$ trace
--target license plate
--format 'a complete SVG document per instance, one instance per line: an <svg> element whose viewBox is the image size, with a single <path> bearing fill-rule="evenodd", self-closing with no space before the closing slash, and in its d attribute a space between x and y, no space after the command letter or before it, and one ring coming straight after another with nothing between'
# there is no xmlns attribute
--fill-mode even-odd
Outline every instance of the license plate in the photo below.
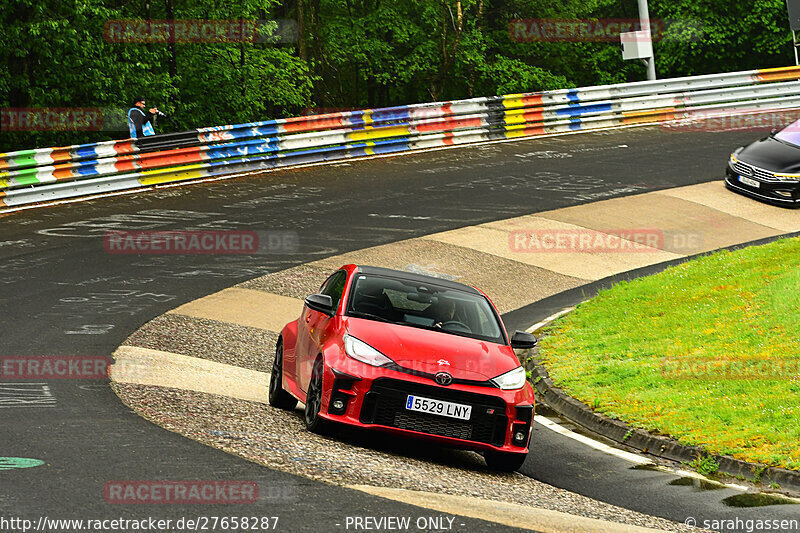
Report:
<svg viewBox="0 0 800 533"><path fill-rule="evenodd" d="M408 410L438 415L453 418L464 420L469 420L471 415L471 406L410 395L407 397L406 408Z"/></svg>
<svg viewBox="0 0 800 533"><path fill-rule="evenodd" d="M739 176L738 180L742 183L749 186L756 188L760 188L760 182L757 181L753 179L743 176Z"/></svg>

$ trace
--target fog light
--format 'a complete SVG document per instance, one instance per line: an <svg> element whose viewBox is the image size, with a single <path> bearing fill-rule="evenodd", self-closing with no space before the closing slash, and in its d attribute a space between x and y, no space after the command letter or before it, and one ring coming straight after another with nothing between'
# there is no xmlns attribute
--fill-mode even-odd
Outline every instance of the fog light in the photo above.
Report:
<svg viewBox="0 0 800 533"><path fill-rule="evenodd" d="M339 399L338 399L334 401L332 405L335 410L339 411L343 410L345 405L343 401Z"/></svg>
<svg viewBox="0 0 800 533"><path fill-rule="evenodd" d="M523 442L526 438L526 437L525 433L519 431L514 434L514 440L517 442Z"/></svg>

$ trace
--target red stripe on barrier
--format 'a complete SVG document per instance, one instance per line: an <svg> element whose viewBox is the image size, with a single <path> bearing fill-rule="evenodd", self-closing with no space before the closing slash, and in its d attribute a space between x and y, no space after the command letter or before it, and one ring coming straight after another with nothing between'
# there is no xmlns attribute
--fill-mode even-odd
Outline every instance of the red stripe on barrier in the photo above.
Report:
<svg viewBox="0 0 800 533"><path fill-rule="evenodd" d="M114 164L115 169L119 171L133 171L138 170L138 165L136 165L136 160L131 158L127 158L116 161Z"/></svg>
<svg viewBox="0 0 800 533"><path fill-rule="evenodd" d="M541 109L536 111L524 112L522 116L525 122L538 121L544 121L544 113Z"/></svg>
<svg viewBox="0 0 800 533"><path fill-rule="evenodd" d="M524 96L521 100L524 106L535 105L541 105L543 100L541 93L540 94L532 95Z"/></svg>
<svg viewBox="0 0 800 533"><path fill-rule="evenodd" d="M445 137L443 140L443 144L448 145L454 145L453 134L452 132L445 132Z"/></svg>
<svg viewBox="0 0 800 533"><path fill-rule="evenodd" d="M343 126L342 118L332 118L320 120L310 120L306 117L303 117L303 120L282 125L287 132L311 131L321 129L328 129Z"/></svg>
<svg viewBox="0 0 800 533"><path fill-rule="evenodd" d="M197 148L189 149L173 150L168 153L150 157L142 157L138 160L141 169L149 169L178 164L182 164L193 163L203 161L202 155Z"/></svg>
<svg viewBox="0 0 800 533"><path fill-rule="evenodd" d="M71 151L69 147L61 147L57 148L53 148L50 154L51 159L55 162L59 162L70 161L72 157Z"/></svg>
<svg viewBox="0 0 800 533"><path fill-rule="evenodd" d="M58 181L66 181L71 179L75 176L70 168L66 167L65 165L61 165L60 167L53 171L52 176Z"/></svg>
<svg viewBox="0 0 800 533"><path fill-rule="evenodd" d="M134 146L133 141L120 141L122 142L115 143L113 148L117 154L128 154L136 151Z"/></svg>
<svg viewBox="0 0 800 533"><path fill-rule="evenodd" d="M543 135L546 133L544 128L542 127L528 127L523 130L525 135Z"/></svg>
<svg viewBox="0 0 800 533"><path fill-rule="evenodd" d="M478 127L482 126L482 120L479 118L472 118L470 119L449 119L441 120L416 126L416 130L420 132L425 132L449 130L468 127Z"/></svg>

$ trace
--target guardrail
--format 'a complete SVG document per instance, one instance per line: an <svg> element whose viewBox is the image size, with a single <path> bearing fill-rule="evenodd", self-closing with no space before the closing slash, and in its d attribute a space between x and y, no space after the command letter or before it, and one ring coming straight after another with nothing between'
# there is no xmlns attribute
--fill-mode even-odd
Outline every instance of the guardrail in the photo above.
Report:
<svg viewBox="0 0 800 533"><path fill-rule="evenodd" d="M28 150L0 154L0 208L10 208L22 205L268 169L348 158L495 140L688 119L701 115L738 113L743 110L800 108L800 66L519 94L327 114L207 128L143 138L63 147Z"/></svg>

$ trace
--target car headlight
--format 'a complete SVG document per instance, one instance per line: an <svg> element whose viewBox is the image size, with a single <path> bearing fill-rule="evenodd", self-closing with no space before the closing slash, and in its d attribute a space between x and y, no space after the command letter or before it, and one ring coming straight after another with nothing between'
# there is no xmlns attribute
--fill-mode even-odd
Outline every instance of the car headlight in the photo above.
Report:
<svg viewBox="0 0 800 533"><path fill-rule="evenodd" d="M784 181L795 181L800 180L800 174L775 173L774 176L777 180Z"/></svg>
<svg viewBox="0 0 800 533"><path fill-rule="evenodd" d="M393 362L392 360L380 352L364 342L350 335L344 335L343 339L346 354L350 357L354 359L372 366L380 367Z"/></svg>
<svg viewBox="0 0 800 533"><path fill-rule="evenodd" d="M503 390L513 390L522 388L526 381L526 373L523 367L521 366L494 378L491 381Z"/></svg>
<svg viewBox="0 0 800 533"><path fill-rule="evenodd" d="M745 148L743 146L738 148L732 153L731 152L729 163L734 164L738 162L738 158L737 157L740 152Z"/></svg>

